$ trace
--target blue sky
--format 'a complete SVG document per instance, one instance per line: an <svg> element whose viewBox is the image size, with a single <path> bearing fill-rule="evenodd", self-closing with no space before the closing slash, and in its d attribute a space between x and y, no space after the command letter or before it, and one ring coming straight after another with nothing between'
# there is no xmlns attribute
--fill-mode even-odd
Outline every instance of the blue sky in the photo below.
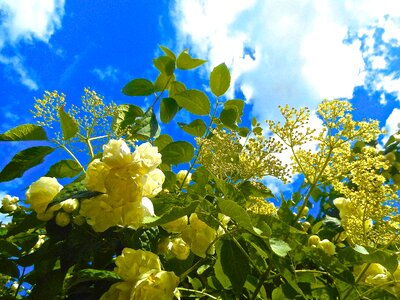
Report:
<svg viewBox="0 0 400 300"><path fill-rule="evenodd" d="M277 105L309 106L313 110L321 99L349 98L357 109L356 118L377 118L389 133L394 133L400 120L400 1L348 0L344 1L328 0L178 0L174 1L160 0L77 1L59 0L0 0L0 99L2 107L0 114L0 131L3 132L19 124L33 122L29 111L33 106L33 98L40 98L45 90L57 90L66 94L68 103L76 103L86 87L90 87L110 100L120 103L138 101L121 95L120 89L131 79L141 77L155 78L157 71L151 66L151 59L160 54L159 43L177 52L189 47L191 55L209 60L203 69L194 73L203 81L191 84L200 88L206 83L205 72L224 61L231 69L233 85L227 97L243 96L249 104L248 110L260 120L277 117ZM35 170L22 179L0 184L0 194L10 193L22 196L28 178L37 178L42 172ZM28 145L2 143L0 147L0 168L4 167L13 155ZM189 115L181 115L182 120Z"/></svg>

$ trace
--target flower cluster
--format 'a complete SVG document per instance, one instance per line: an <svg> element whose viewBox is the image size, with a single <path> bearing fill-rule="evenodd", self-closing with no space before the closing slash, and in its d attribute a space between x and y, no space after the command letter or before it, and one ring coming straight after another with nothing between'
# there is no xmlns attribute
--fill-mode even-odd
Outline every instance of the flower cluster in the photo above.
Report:
<svg viewBox="0 0 400 300"><path fill-rule="evenodd" d="M309 238L308 243L309 246L321 249L326 253L329 255L334 255L336 252L336 248L334 244L330 241L327 239L320 240L319 236L315 235L311 235Z"/></svg>
<svg viewBox="0 0 400 300"><path fill-rule="evenodd" d="M136 228L140 227L145 216L155 215L152 203L150 199L158 194L161 190L165 177L162 171L156 167L161 163L161 155L158 151L158 147L153 147L150 143L146 143L139 145L133 153L127 145L122 139L118 140L110 140L107 144L103 146L103 154L102 159L95 159L89 165L86 172L85 184L89 190L101 192L101 195L82 201L81 205L80 214L87 218L87 223L91 225L95 231L102 232L111 227L116 225L129 226Z"/></svg>
<svg viewBox="0 0 400 300"><path fill-rule="evenodd" d="M9 195L5 195L2 200L2 204L1 208L2 208L4 212L10 213L20 209L20 206L18 205L19 199L18 197L13 197Z"/></svg>
<svg viewBox="0 0 400 300"><path fill-rule="evenodd" d="M128 248L124 248L121 255L116 258L115 263L117 267L113 270L124 280L121 282L113 284L107 292L101 296L100 300L115 300L113 299L126 300L155 299L172 299L174 295L173 293L179 282L179 278L174 273L161 270L161 264L157 255L151 252L140 250L136 250Z"/></svg>
<svg viewBox="0 0 400 300"><path fill-rule="evenodd" d="M249 199L248 204L247 211L251 212L255 214L264 215L276 215L277 213L277 209L273 203L271 202L266 201L263 197L254 197L250 196Z"/></svg>

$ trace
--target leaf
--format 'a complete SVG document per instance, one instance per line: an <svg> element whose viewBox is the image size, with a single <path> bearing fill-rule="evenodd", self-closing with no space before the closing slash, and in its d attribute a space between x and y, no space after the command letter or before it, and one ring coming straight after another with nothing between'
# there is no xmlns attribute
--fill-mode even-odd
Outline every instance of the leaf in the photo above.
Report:
<svg viewBox="0 0 400 300"><path fill-rule="evenodd" d="M155 87L155 91L160 92L170 88L170 84L175 81L175 76L174 74L170 75L166 75L165 73L160 73L156 79L155 84L154 82Z"/></svg>
<svg viewBox="0 0 400 300"><path fill-rule="evenodd" d="M172 51L168 48L164 46L160 45L159 44L160 49L169 57L174 60L176 60L176 57L173 51Z"/></svg>
<svg viewBox="0 0 400 300"><path fill-rule="evenodd" d="M82 172L83 171L81 167L76 161L72 160L61 160L50 167L49 171L47 172L45 176L50 177L63 178L67 177L72 178L76 176Z"/></svg>
<svg viewBox="0 0 400 300"><path fill-rule="evenodd" d="M17 245L9 241L5 240L1 239L3 240L0 240L0 245L1 253L10 257L15 256L13 257L17 257L20 255L20 251Z"/></svg>
<svg viewBox="0 0 400 300"><path fill-rule="evenodd" d="M223 63L214 68L210 75L210 87L213 94L218 97L224 94L228 89L230 85L230 81L231 79L229 70L225 63Z"/></svg>
<svg viewBox="0 0 400 300"><path fill-rule="evenodd" d="M75 119L69 115L69 114L64 111L64 107L62 105L58 111L58 112L60 119L60 123L64 140L68 140L73 137L78 133L79 129L78 125Z"/></svg>
<svg viewBox="0 0 400 300"><path fill-rule="evenodd" d="M225 108L221 111L220 115L220 119L223 124L229 127L235 126L236 121L238 116L237 110L232 108L226 109Z"/></svg>
<svg viewBox="0 0 400 300"><path fill-rule="evenodd" d="M176 102L173 98L163 98L160 104L160 118L162 122L166 124L169 123L180 109L179 105Z"/></svg>
<svg viewBox="0 0 400 300"><path fill-rule="evenodd" d="M13 179L21 177L26 171L35 166L43 162L45 156L53 152L55 149L51 147L45 146L35 146L37 147L32 147L21 151L15 155L12 159L10 163L8 163L0 173L0 182L9 181Z"/></svg>
<svg viewBox="0 0 400 300"><path fill-rule="evenodd" d="M220 240L216 243L216 254L217 258L214 267L216 277L226 290L232 288L235 294L239 295L242 289L250 270L249 262L247 256L241 252L237 245L233 241L224 239Z"/></svg>
<svg viewBox="0 0 400 300"><path fill-rule="evenodd" d="M200 119L197 119L188 124L178 122L178 126L187 133L197 137L203 136L205 134L207 127L207 126L204 121Z"/></svg>
<svg viewBox="0 0 400 300"><path fill-rule="evenodd" d="M65 272L60 269L56 270L53 270L38 280L35 284L29 296L29 299L37 300L48 299L56 299L61 293L65 276Z"/></svg>
<svg viewBox="0 0 400 300"><path fill-rule="evenodd" d="M211 105L209 100L207 96L201 91L192 89L193 90L186 90L174 96L174 98L180 107L184 108L190 112L197 115L208 115L211 109Z"/></svg>
<svg viewBox="0 0 400 300"><path fill-rule="evenodd" d="M157 146L159 152L167 145L173 142L172 137L167 134L161 134L158 138L154 140L154 146Z"/></svg>
<svg viewBox="0 0 400 300"><path fill-rule="evenodd" d="M11 260L8 258L4 257L0 257L0 274L2 274L10 276L14 278L18 278L19 276L19 270L16 264L13 260Z"/></svg>
<svg viewBox="0 0 400 300"><path fill-rule="evenodd" d="M176 184L176 174L171 171L163 171L164 175L165 175L165 179L162 187L164 188L162 189L168 189L172 187Z"/></svg>
<svg viewBox="0 0 400 300"><path fill-rule="evenodd" d="M162 162L168 164L172 164L176 165L180 163L189 162L192 158L194 154L194 150L193 146L189 143L184 141L178 141L169 144L160 152L162 156Z"/></svg>
<svg viewBox="0 0 400 300"><path fill-rule="evenodd" d="M177 81L172 81L169 86L169 97L174 97L175 95L180 93L186 90L186 86L181 82Z"/></svg>
<svg viewBox="0 0 400 300"><path fill-rule="evenodd" d="M183 50L179 55L177 59L177 68L185 70L188 70L196 68L205 63L207 61L201 59L193 58L188 54L187 50Z"/></svg>
<svg viewBox="0 0 400 300"><path fill-rule="evenodd" d="M237 117L236 122L240 122L241 121L241 117L243 114L244 106L245 104L243 100L237 99L233 99L231 100L227 100L224 104L224 109L235 109L237 113Z"/></svg>
<svg viewBox="0 0 400 300"><path fill-rule="evenodd" d="M153 59L153 63L156 68L162 73L168 76L172 75L175 69L175 60L168 56L160 56L160 57Z"/></svg>
<svg viewBox="0 0 400 300"><path fill-rule="evenodd" d="M138 78L131 81L124 86L122 90L122 93L128 96L147 96L153 94L155 90L155 88L152 82L146 79L142 78Z"/></svg>
<svg viewBox="0 0 400 300"><path fill-rule="evenodd" d="M271 237L269 241L271 249L275 254L276 254L281 257L285 257L291 249L291 247L285 241L278 239L272 238Z"/></svg>
<svg viewBox="0 0 400 300"><path fill-rule="evenodd" d="M261 183L248 181L246 181L241 184L240 184L239 188L247 197L250 196L268 198L275 198L275 197L271 190Z"/></svg>
<svg viewBox="0 0 400 300"><path fill-rule="evenodd" d="M245 209L235 202L231 200L227 200L219 199L218 202L218 206L221 211L221 213L230 217L240 226L252 232L253 232L253 228L250 217L249 216L245 210Z"/></svg>
<svg viewBox="0 0 400 300"><path fill-rule="evenodd" d="M173 206L165 213L162 216L158 217L145 217L144 222L145 226L151 227L161 225L175 220L186 215L189 215L195 211L200 202L201 201L193 201L188 205L184 207L174 206Z"/></svg>
<svg viewBox="0 0 400 300"><path fill-rule="evenodd" d="M5 132L4 134L0 134L0 141L17 141L38 140L48 140L45 132L43 128L40 126L32 124L22 124Z"/></svg>
<svg viewBox="0 0 400 300"><path fill-rule="evenodd" d="M139 107L131 104L120 104L116 109L113 117L112 124L112 129L117 133L126 129L129 125L133 125L138 117L142 116L144 114L143 110Z"/></svg>
<svg viewBox="0 0 400 300"><path fill-rule="evenodd" d="M74 274L72 278L68 281L68 288L70 288L74 286L85 282L92 281L98 281L100 280L105 281L109 281L115 283L123 280L121 278L116 272L104 270L90 269L82 269L84 270L80 270Z"/></svg>
<svg viewBox="0 0 400 300"><path fill-rule="evenodd" d="M161 130L156 117L152 108L150 108L142 117L137 120L136 124L133 129L132 133L132 137L144 140L151 138L158 137L159 135Z"/></svg>

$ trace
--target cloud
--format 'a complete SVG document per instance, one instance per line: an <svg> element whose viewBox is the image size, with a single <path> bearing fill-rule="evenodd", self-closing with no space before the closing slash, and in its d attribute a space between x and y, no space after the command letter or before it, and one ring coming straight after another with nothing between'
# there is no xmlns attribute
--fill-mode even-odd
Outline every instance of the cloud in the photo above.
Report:
<svg viewBox="0 0 400 300"><path fill-rule="evenodd" d="M104 69L96 68L92 70L92 73L98 77L101 81L107 80L116 81L117 79L117 75L119 71L118 69L109 65L105 68Z"/></svg>
<svg viewBox="0 0 400 300"><path fill-rule="evenodd" d="M400 128L400 109L396 108L395 107L387 119L385 125L384 130L385 128L386 133L382 141L382 144L385 144L391 135L392 135L398 132Z"/></svg>
<svg viewBox="0 0 400 300"><path fill-rule="evenodd" d="M64 0L0 0L1 23L0 26L0 62L10 69L14 71L22 84L33 90L38 89L37 84L30 74L29 70L23 65L23 60L18 54L9 56L1 55L1 50L9 46L14 52L21 42L26 42L31 43L37 40L47 43L56 30L61 27L61 21L64 14Z"/></svg>
<svg viewBox="0 0 400 300"><path fill-rule="evenodd" d="M383 76L382 80L374 83L371 79L370 72L383 69L390 66L388 45L395 46L398 42L400 18L400 5L398 1L383 0L378 2L370 0L352 0L346 1L324 0L306 0L302 1L284 0L279 1L265 0L252 1L228 0L176 0L173 14L177 31L178 41L182 47L189 47L197 56L208 59L210 68L224 61L232 70L232 80L236 85L253 104L253 114L262 119L276 118L278 104L287 103L292 106L309 106L313 109L322 98L352 98L354 87L368 83L369 88L395 91L395 77ZM382 41L387 50L367 51L368 33L383 28Z"/></svg>

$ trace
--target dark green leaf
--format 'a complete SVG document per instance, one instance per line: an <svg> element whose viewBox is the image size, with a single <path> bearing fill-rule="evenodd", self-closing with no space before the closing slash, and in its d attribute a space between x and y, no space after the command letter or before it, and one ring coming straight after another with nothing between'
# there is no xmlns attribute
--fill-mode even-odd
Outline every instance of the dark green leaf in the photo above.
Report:
<svg viewBox="0 0 400 300"><path fill-rule="evenodd" d="M0 141L17 141L38 140L47 140L47 137L45 132L43 128L40 126L32 124L23 124L11 129L7 131L3 134L0 134Z"/></svg>
<svg viewBox="0 0 400 300"><path fill-rule="evenodd" d="M50 177L63 178L67 177L71 178L76 176L82 172L83 171L81 167L76 161L72 160L62 160L58 162L51 166L49 170L45 176Z"/></svg>
<svg viewBox="0 0 400 300"><path fill-rule="evenodd" d="M84 270L80 270L73 275L72 279L68 281L68 288L70 288L78 284L80 284L84 282L93 281L97 281L101 280L108 281L115 283L123 280L121 278L116 272L104 270L90 269L82 269Z"/></svg>
<svg viewBox="0 0 400 300"><path fill-rule="evenodd" d="M223 124L229 127L234 126L236 122L238 115L237 110L232 108L227 109L225 108L221 111L220 115L220 119Z"/></svg>
<svg viewBox="0 0 400 300"><path fill-rule="evenodd" d="M218 201L218 206L221 211L221 213L230 217L240 226L252 232L253 232L253 228L250 217L249 216L245 210L245 209L235 202L231 200L227 200L221 199L219 200Z"/></svg>
<svg viewBox="0 0 400 300"><path fill-rule="evenodd" d="M186 90L186 86L181 82L177 81L172 81L169 86L169 97L174 97L175 95L180 93Z"/></svg>
<svg viewBox="0 0 400 300"><path fill-rule="evenodd" d="M201 65L205 63L207 61L201 59L193 58L188 54L187 50L183 50L179 55L177 59L177 67L180 69L187 70L196 68Z"/></svg>
<svg viewBox="0 0 400 300"><path fill-rule="evenodd" d="M271 249L274 253L281 257L285 257L291 249L290 247L285 241L273 238L272 237L269 241Z"/></svg>
<svg viewBox="0 0 400 300"><path fill-rule="evenodd" d="M129 126L135 124L136 119L144 114L143 110L139 107L134 105L128 104L120 104L115 111L113 118L112 124L112 128L117 134L125 129Z"/></svg>
<svg viewBox="0 0 400 300"><path fill-rule="evenodd" d="M68 140L73 137L79 132L79 128L77 123L76 120L67 113L64 111L64 107L61 107L58 111L58 112L60 119L60 123L64 140Z"/></svg>
<svg viewBox="0 0 400 300"><path fill-rule="evenodd" d="M188 124L178 122L178 126L183 130L189 134L199 137L204 135L206 131L207 127L207 126L204 121L200 119L197 119Z"/></svg>
<svg viewBox="0 0 400 300"><path fill-rule="evenodd" d="M194 154L194 150L193 146L189 143L184 141L177 141L179 142L174 142L169 144L160 152L162 156L162 162L168 164L172 164L176 165L180 163L189 162L192 158Z"/></svg>
<svg viewBox="0 0 400 300"><path fill-rule="evenodd" d="M173 142L172 137L167 134L161 134L158 138L154 140L154 146L157 146L159 152L167 145Z"/></svg>
<svg viewBox="0 0 400 300"><path fill-rule="evenodd" d="M153 60L153 63L156 68L162 73L168 76L172 75L175 69L175 60L168 56L161 56Z"/></svg>
<svg viewBox="0 0 400 300"><path fill-rule="evenodd" d="M0 182L9 181L13 179L21 177L24 173L24 172L37 165L43 162L43 158L55 150L53 148L46 146L36 146L23 150L15 155L12 159L10 163L8 163L0 173Z"/></svg>
<svg viewBox="0 0 400 300"><path fill-rule="evenodd" d="M174 96L174 98L180 107L182 107L194 114L201 115L208 115L211 109L211 105L209 100L207 96L202 92L198 90L186 90Z"/></svg>
<svg viewBox="0 0 400 300"><path fill-rule="evenodd" d="M163 184L163 189L165 189L172 188L176 183L176 174L171 171L163 171L163 172L165 176L165 180Z"/></svg>
<svg viewBox="0 0 400 300"><path fill-rule="evenodd" d="M179 105L176 102L173 98L163 98L160 104L160 118L162 122L167 124L168 123L173 119L176 114L180 109Z"/></svg>
<svg viewBox="0 0 400 300"><path fill-rule="evenodd" d="M216 251L217 259L214 266L215 274L218 280L223 286L226 289L231 289L238 295L241 291L248 275L250 271L249 261L247 257L238 247L233 241L229 240L219 240L216 244Z"/></svg>
<svg viewBox="0 0 400 300"><path fill-rule="evenodd" d="M65 272L60 269L54 270L50 272L45 276L39 279L33 288L31 294L29 295L29 299L37 300L50 299L57 299L61 292L63 285L65 276Z"/></svg>
<svg viewBox="0 0 400 300"><path fill-rule="evenodd" d="M160 45L159 46L164 53L169 57L174 60L176 60L176 57L173 51L172 51L168 48L164 46Z"/></svg>
<svg viewBox="0 0 400 300"><path fill-rule="evenodd" d="M20 277L19 276L19 270L17 266L14 261L13 261L9 259L10 258L0 257L0 274L2 274L6 275L16 278Z"/></svg>
<svg viewBox="0 0 400 300"><path fill-rule="evenodd" d="M231 100L227 100L224 104L224 109L236 109L237 115L237 117L236 122L240 122L241 118L242 114L243 116L244 104L245 104L243 100L237 99L233 99Z"/></svg>
<svg viewBox="0 0 400 300"><path fill-rule="evenodd" d="M1 254L6 255L10 257L12 256L17 257L20 255L20 251L18 247L18 246L11 242L6 240L0 240L0 244Z"/></svg>
<svg viewBox="0 0 400 300"><path fill-rule="evenodd" d="M275 197L271 190L261 183L248 181L246 181L241 184L240 184L239 188L247 197L250 196L268 198L275 198Z"/></svg>
<svg viewBox="0 0 400 300"><path fill-rule="evenodd" d="M144 222L145 225L149 227L161 225L175 220L186 215L189 215L194 212L199 204L199 201L193 201L188 205L184 207L174 206L173 206L165 213L162 216L158 217L145 217Z"/></svg>
<svg viewBox="0 0 400 300"><path fill-rule="evenodd" d="M147 96L153 94L155 90L155 88L152 82L146 79L140 78L139 79L135 79L131 81L124 86L122 90L123 94L127 95L128 96Z"/></svg>
<svg viewBox="0 0 400 300"><path fill-rule="evenodd" d="M249 129L246 127L242 127L238 129L238 132L241 137L247 137L248 133L249 133Z"/></svg>
<svg viewBox="0 0 400 300"><path fill-rule="evenodd" d="M231 79L229 70L225 63L223 63L214 68L210 75L210 87L213 94L218 97L224 94L228 89L230 85L230 81Z"/></svg>

